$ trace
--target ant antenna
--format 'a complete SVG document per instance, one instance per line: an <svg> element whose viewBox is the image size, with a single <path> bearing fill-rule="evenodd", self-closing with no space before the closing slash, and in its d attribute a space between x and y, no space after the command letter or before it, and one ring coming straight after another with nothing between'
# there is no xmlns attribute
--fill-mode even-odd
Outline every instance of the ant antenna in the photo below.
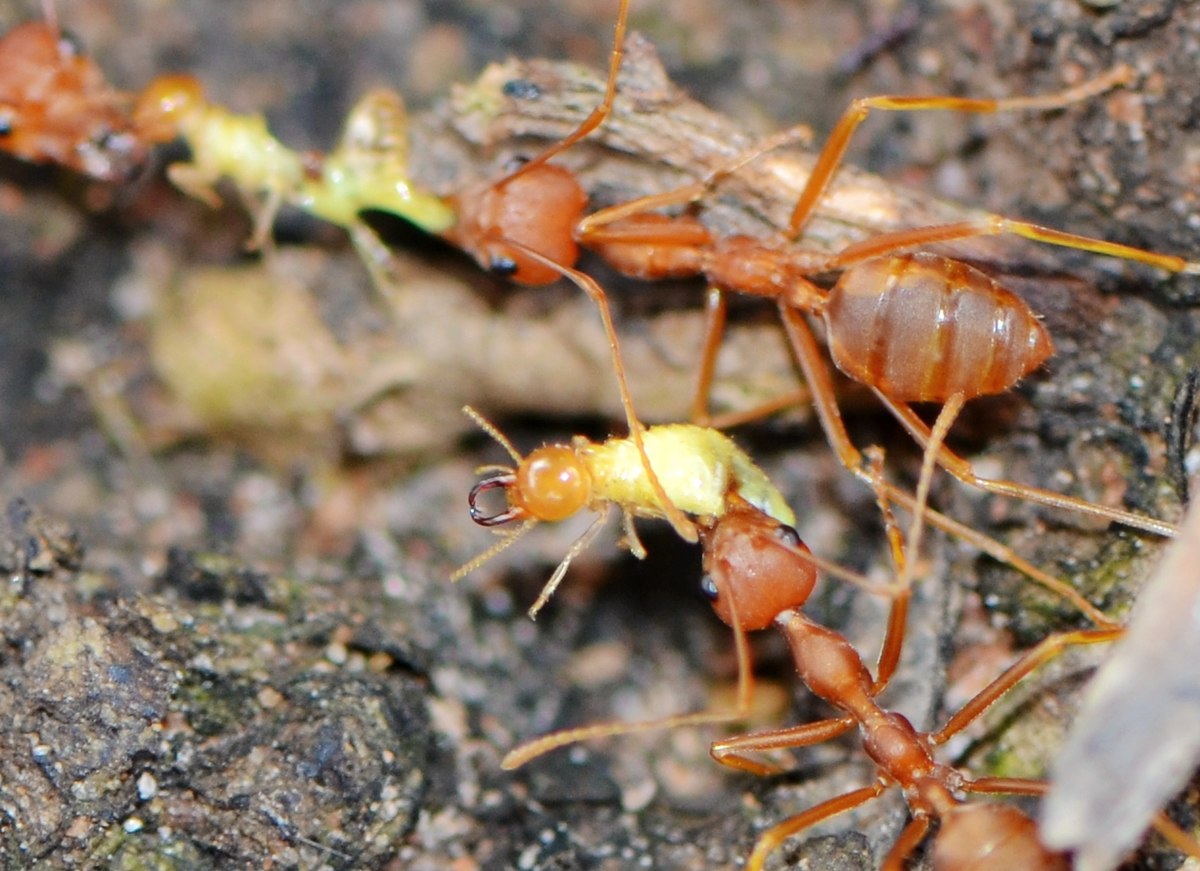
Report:
<svg viewBox="0 0 1200 871"><path fill-rule="evenodd" d="M41 4L42 8L43 16L48 27L57 34L61 34L58 20L55 0L42 0Z"/></svg>

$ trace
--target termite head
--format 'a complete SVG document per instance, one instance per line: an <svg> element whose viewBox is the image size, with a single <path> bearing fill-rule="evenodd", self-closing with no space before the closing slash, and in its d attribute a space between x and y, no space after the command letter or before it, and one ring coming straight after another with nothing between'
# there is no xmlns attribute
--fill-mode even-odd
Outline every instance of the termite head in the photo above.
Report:
<svg viewBox="0 0 1200 871"><path fill-rule="evenodd" d="M207 102L202 84L194 76L179 74L161 76L153 80L140 94L134 110L134 123L142 138L152 142L167 142L179 135L181 124Z"/></svg>
<svg viewBox="0 0 1200 871"><path fill-rule="evenodd" d="M507 451L516 463L516 467L484 467L489 474L471 489L468 499L471 519L480 526L497 527L518 520L521 524L492 547L455 571L451 577L456 581L508 547L539 522L564 520L590 504L592 493L591 475L575 448L565 445L549 445L535 450L523 458L499 430L472 408L466 406L463 411ZM506 500L506 509L490 514L480 503L484 494L497 489L502 490ZM555 575L559 578L578 548L574 548Z"/></svg>
<svg viewBox="0 0 1200 871"><path fill-rule="evenodd" d="M575 450L565 445L548 445L534 451L519 461L516 470L502 469L478 482L469 494L470 516L477 524L490 527L516 520L559 521L571 516L587 505L591 495L591 476ZM505 511L489 515L478 505L481 494L498 488L504 490L508 505Z"/></svg>
<svg viewBox="0 0 1200 871"><path fill-rule="evenodd" d="M802 606L810 594L816 580L816 567L803 555L810 553L794 529L737 499L736 503L713 522L700 528L700 537L704 548L703 563L705 571L702 587L718 616L729 625L749 631L767 628L779 612Z"/></svg>

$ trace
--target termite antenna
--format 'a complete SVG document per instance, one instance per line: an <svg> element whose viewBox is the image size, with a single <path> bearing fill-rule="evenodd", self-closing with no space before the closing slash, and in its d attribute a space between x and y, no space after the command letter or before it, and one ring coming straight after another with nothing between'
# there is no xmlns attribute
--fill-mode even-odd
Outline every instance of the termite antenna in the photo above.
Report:
<svg viewBox="0 0 1200 871"><path fill-rule="evenodd" d="M500 431L496 426L470 405L464 405L461 410L477 424L481 429L506 450L515 463L520 464L522 457L512 444Z"/></svg>

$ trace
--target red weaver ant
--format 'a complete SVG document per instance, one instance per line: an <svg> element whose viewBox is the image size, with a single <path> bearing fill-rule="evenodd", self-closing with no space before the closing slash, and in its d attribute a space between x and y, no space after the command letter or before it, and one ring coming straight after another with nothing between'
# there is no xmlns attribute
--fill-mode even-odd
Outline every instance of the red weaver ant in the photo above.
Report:
<svg viewBox="0 0 1200 871"><path fill-rule="evenodd" d="M751 504L730 488L718 513L697 519L704 550L705 588L719 617L734 629L739 653L739 704L737 712L706 711L640 724L604 724L555 732L517 748L504 759L504 768L514 768L547 751L576 741L659 727L688 726L729 721L744 711L752 690L743 634L775 624L786 637L803 683L816 695L845 712L839 718L802 726L724 739L713 744L712 754L721 764L763 775L777 770L745 756L749 753L805 746L828 740L858 725L866 749L880 771L876 783L822 803L769 829L760 839L746 867L757 871L780 842L823 820L868 802L895 784L903 788L913 816L882 866L898 870L927 834L934 819L941 823L933 846L934 868L1066 868L1065 856L1049 851L1038 841L1035 823L1011 805L964 802L968 793L1039 795L1046 791L1044 783L1014 778L973 777L933 759L933 750L966 727L1024 677L1068 646L1108 642L1124 631L1106 619L1099 628L1056 634L1030 650L934 733L920 733L902 715L881 708L874 698L887 686L898 664L907 621L911 570L890 506L891 499L902 494L881 480L882 455L874 455L870 472L884 516L899 576L875 678L843 635L813 622L800 611L815 585L817 567L793 528ZM928 453L917 498L902 500L915 513L907 549L913 551L920 539L925 495L934 460ZM1200 846L1161 814L1153 825L1179 848L1200 855ZM946 433L941 425L933 431L934 450Z"/></svg>
<svg viewBox="0 0 1200 871"><path fill-rule="evenodd" d="M901 786L913 816L882 864L883 869L900 869L936 820L940 823L932 848L934 868L954 871L958 869L1067 868L1066 856L1048 850L1038 841L1035 823L1011 805L963 802L965 794L1043 795L1046 783L1015 778L972 776L935 760L932 751L968 725L1024 677L1069 646L1107 642L1122 635L1120 627L1080 630L1052 635L1027 652L933 733L918 732L901 714L881 708L875 699L892 676L904 631L908 597L905 591L895 598L876 677L872 677L854 648L838 633L813 622L799 610L807 597L815 574L808 562L795 556L799 544L794 532L756 510L746 507L729 510L715 525L700 528L705 550L706 586L718 615L728 624L746 631L776 626L786 639L802 681L813 693L844 712L836 719L721 740L713 744L713 757L723 764L763 775L776 770L744 754L814 745L859 727L865 749L878 768L875 783L824 802L767 830L759 839L745 867L751 871L763 869L767 856L788 838L828 818L859 806L894 786ZM1160 813L1152 825L1181 850L1200 856L1200 845Z"/></svg>
<svg viewBox="0 0 1200 871"><path fill-rule="evenodd" d="M127 181L144 162L148 146L136 132L130 114L132 98L112 87L94 61L82 53L78 45L59 30L52 3L44 3L45 21L21 24L0 37L0 149L28 162L57 164L94 178L111 182Z"/></svg>

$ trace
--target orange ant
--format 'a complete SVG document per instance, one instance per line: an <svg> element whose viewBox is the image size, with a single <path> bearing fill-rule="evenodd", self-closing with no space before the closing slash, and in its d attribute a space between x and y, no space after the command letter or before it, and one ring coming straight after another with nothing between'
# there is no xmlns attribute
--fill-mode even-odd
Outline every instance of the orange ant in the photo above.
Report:
<svg viewBox="0 0 1200 871"><path fill-rule="evenodd" d="M977 268L942 255L906 250L981 236L1006 234L1145 263L1172 272L1200 272L1200 263L993 215L984 215L955 223L884 233L828 254L802 248L804 231L837 173L852 134L872 110L899 111L949 110L975 113L1059 109L1127 83L1134 73L1125 65L1061 93L1010 99L880 96L858 99L847 109L811 167L788 224L775 240L717 236L694 217L645 213L650 209L689 204L761 152L802 134L799 128L779 134L693 185L608 208L583 217L587 196L572 172L547 160L599 128L613 107L629 2L622 0L603 102L570 134L500 180L474 186L449 199L459 219L444 235L486 267L519 283L542 284L566 274L591 296L603 316L632 432L637 429L605 293L595 282L571 269L581 245L590 248L620 272L643 279L703 275L711 286L707 301L708 323L692 419L707 422L707 398L725 318L724 292L731 290L775 299L826 435L843 465L865 479L862 457L842 424L829 369L802 312L822 318L834 364L852 378L870 386L918 442L928 446L930 428L909 406L914 402L946 402L1005 392L1041 365L1054 349L1050 336L1027 304ZM943 447L936 454L938 463L962 481L992 492L1086 513L1160 535L1175 535L1174 525L1033 486L978 476L970 462ZM828 292L813 282L812 277L836 271L842 275Z"/></svg>
<svg viewBox="0 0 1200 871"><path fill-rule="evenodd" d="M28 162L57 164L102 181L119 182L128 180L145 161L147 144L137 135L129 113L130 97L114 89L94 61L82 53L77 43L59 30L52 2L44 2L45 21L21 24L0 37L0 149Z"/></svg>
<svg viewBox="0 0 1200 871"><path fill-rule="evenodd" d="M799 610L811 591L815 573L808 561L797 557L799 542L794 531L748 505L729 509L716 524L700 526L704 548L705 588L719 617L740 632L776 627L788 643L800 678L812 693L843 711L841 717L800 726L729 738L713 743L712 756L725 765L764 776L777 770L744 754L808 746L826 741L857 726L878 774L874 783L826 801L772 827L760 836L746 865L747 871L761 871L769 854L785 840L818 823L877 798L894 785L902 788L912 815L881 867L896 870L926 837L934 820L940 821L932 849L934 869L1066 869L1066 855L1048 850L1038 839L1035 823L1012 805L964 802L966 794L1044 795L1045 782L1005 777L974 777L935 760L932 752L976 719L1019 681L1067 647L1107 642L1123 634L1118 626L1053 634L1027 652L954 715L941 729L928 733L918 731L902 714L882 708L875 699L892 677L903 639L908 601L907 589L895 597L875 678L857 653L841 634L813 622ZM1160 813L1152 825L1175 846L1200 857L1200 845ZM894 559L904 560L903 550L893 546Z"/></svg>

